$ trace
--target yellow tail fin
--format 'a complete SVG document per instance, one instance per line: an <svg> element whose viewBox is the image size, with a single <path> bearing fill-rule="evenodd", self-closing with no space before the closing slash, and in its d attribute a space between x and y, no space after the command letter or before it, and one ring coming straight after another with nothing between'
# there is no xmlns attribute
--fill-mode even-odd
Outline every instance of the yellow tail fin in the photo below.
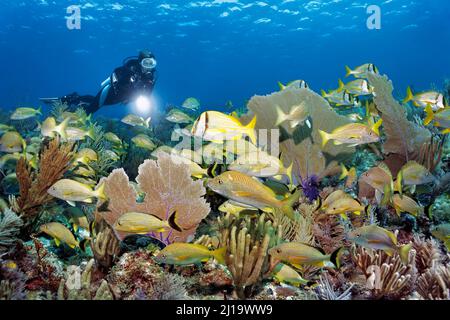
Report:
<svg viewBox="0 0 450 320"><path fill-rule="evenodd" d="M345 85L341 79L338 80L339 86L337 90L337 92L340 92L344 90L345 89Z"/></svg>
<svg viewBox="0 0 450 320"><path fill-rule="evenodd" d="M341 180L345 179L348 176L349 172L345 166L344 164L341 164L342 173L340 177L338 178Z"/></svg>
<svg viewBox="0 0 450 320"><path fill-rule="evenodd" d="M434 114L432 108L430 104L427 104L426 109L425 107L426 117L424 120L424 125L426 125L430 124L434 117Z"/></svg>
<svg viewBox="0 0 450 320"><path fill-rule="evenodd" d="M322 97L327 97L328 93L327 95L326 91L322 89L321 92Z"/></svg>
<svg viewBox="0 0 450 320"><path fill-rule="evenodd" d="M396 191L398 191L402 196L402 184L403 174L401 170L398 173L397 178L395 183L395 187Z"/></svg>
<svg viewBox="0 0 450 320"><path fill-rule="evenodd" d="M227 250L227 248L225 247L223 247L216 250L212 251L212 254L215 259L216 259L219 264L225 264L225 258Z"/></svg>
<svg viewBox="0 0 450 320"><path fill-rule="evenodd" d="M247 135L248 135L252 143L256 145L257 144L257 140L255 127L257 119L257 118L256 114L254 117L246 127L245 127Z"/></svg>
<svg viewBox="0 0 450 320"><path fill-rule="evenodd" d="M96 190L94 192L95 196L100 199L105 200L107 199L107 197L105 193L105 182L101 182L98 186Z"/></svg>
<svg viewBox="0 0 450 320"><path fill-rule="evenodd" d="M280 91L283 91L286 87L279 81L278 80L278 84Z"/></svg>
<svg viewBox="0 0 450 320"><path fill-rule="evenodd" d="M350 66L345 66L346 72L346 77L348 77L352 74L352 70L348 67Z"/></svg>
<svg viewBox="0 0 450 320"><path fill-rule="evenodd" d="M293 184L293 180L292 176L293 166L294 162L292 162L290 166L285 169L286 174L289 179L291 185Z"/></svg>
<svg viewBox="0 0 450 320"><path fill-rule="evenodd" d="M296 192L286 199L282 201L281 212L287 216L291 219L294 220L296 219L294 210L293 209L294 204L299 200L301 193L300 189L296 191Z"/></svg>
<svg viewBox="0 0 450 320"><path fill-rule="evenodd" d="M376 133L379 137L380 134L379 129L383 122L383 120L381 119L379 120L373 125L371 129L372 129L372 131Z"/></svg>
<svg viewBox="0 0 450 320"><path fill-rule="evenodd" d="M410 249L412 248L412 243L411 243L404 245L399 248L399 254L402 261L406 266L408 264L409 256Z"/></svg>
<svg viewBox="0 0 450 320"><path fill-rule="evenodd" d="M326 146L326 145L330 139L329 134L321 130L318 130L320 135L322 139L322 148Z"/></svg>
<svg viewBox="0 0 450 320"><path fill-rule="evenodd" d="M279 106L277 106L276 109L277 114L277 118L275 126L278 126L283 123L286 119L287 115L283 112Z"/></svg>
<svg viewBox="0 0 450 320"><path fill-rule="evenodd" d="M405 99L404 98L403 103L406 103L413 100L414 97L411 87L408 86L407 91L407 93Z"/></svg>
<svg viewBox="0 0 450 320"><path fill-rule="evenodd" d="M68 126L70 120L69 116L68 118L64 119L64 121L55 128L55 131L60 135L62 139L66 140L67 139L67 135L66 130Z"/></svg>

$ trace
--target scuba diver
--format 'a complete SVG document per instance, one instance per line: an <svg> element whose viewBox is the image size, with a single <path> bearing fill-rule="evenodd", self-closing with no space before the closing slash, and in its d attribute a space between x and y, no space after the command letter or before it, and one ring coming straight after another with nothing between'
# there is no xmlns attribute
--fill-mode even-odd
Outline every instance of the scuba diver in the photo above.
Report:
<svg viewBox="0 0 450 320"><path fill-rule="evenodd" d="M59 98L45 98L39 99L45 103L52 103L59 100L68 105L70 110L76 109L78 107L83 107L87 113L94 113L102 107L106 105L111 105L121 103L126 104L141 94L148 95L152 93L156 80L156 66L157 62L153 53L147 50L142 50L137 57L130 57L125 59L122 66L115 69L109 78L102 83L100 91L96 96L86 95L80 95L76 92Z"/></svg>

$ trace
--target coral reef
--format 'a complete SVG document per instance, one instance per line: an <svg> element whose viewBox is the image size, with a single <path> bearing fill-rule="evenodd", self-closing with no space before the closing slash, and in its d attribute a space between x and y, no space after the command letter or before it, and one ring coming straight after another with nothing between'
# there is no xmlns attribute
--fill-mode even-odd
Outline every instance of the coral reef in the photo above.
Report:
<svg viewBox="0 0 450 320"><path fill-rule="evenodd" d="M94 264L94 260L92 258L87 264L83 271L77 266L68 266L67 279L62 279L58 288L57 297L58 300L113 300L114 296L110 289L106 280L102 280L97 289L91 282Z"/></svg>
<svg viewBox="0 0 450 320"><path fill-rule="evenodd" d="M167 243L188 241L193 239L197 227L201 220L206 217L210 210L209 206L202 197L206 193L201 181L192 181L189 168L185 163L178 163L165 153L159 153L157 161L147 160L139 167L139 174L136 180L141 190L146 194L143 202L136 202L137 194L129 182L128 177L122 169L114 170L112 174L104 180L106 185L104 190L109 198L108 207L108 212L99 212L112 227L120 216L128 212L140 212L154 215L166 221L176 211L178 218L178 222L182 228L182 232L172 229L168 232L151 235Z"/></svg>
<svg viewBox="0 0 450 320"><path fill-rule="evenodd" d="M416 252L411 250L409 256L408 264L404 265L401 260L399 255L390 256L382 251L375 251L362 248L357 248L352 256L356 265L363 273L366 279L366 288L369 289L370 297L374 299L399 299L404 298L413 292L417 276L417 270L415 266L415 260Z"/></svg>
<svg viewBox="0 0 450 320"><path fill-rule="evenodd" d="M12 204L12 209L19 214L24 220L25 225L32 223L38 214L41 207L54 199L47 191L54 183L62 178L64 174L69 168L73 153L73 144L61 144L58 139L52 139L49 143L43 150L40 156L38 168L38 172L33 172L27 162L24 158L19 159L16 170L20 188L20 195Z"/></svg>
<svg viewBox="0 0 450 320"><path fill-rule="evenodd" d="M269 270L270 265L267 250L280 243L282 234L282 227L265 220L265 216L263 213L258 219L238 219L228 214L223 219L219 218L218 222L221 235L220 247L227 247L226 263L233 277L233 281L236 295L241 299L250 296L255 287L263 278Z"/></svg>
<svg viewBox="0 0 450 320"><path fill-rule="evenodd" d="M421 274L417 281L417 291L422 298L429 300L450 300L450 267L436 264L429 268L425 273Z"/></svg>
<svg viewBox="0 0 450 320"><path fill-rule="evenodd" d="M405 108L393 98L392 94L393 90L393 86L391 82L387 77L376 74L368 74L367 76L369 83L374 89L374 102L382 117L384 130L387 138L383 145L383 153L388 156L391 160L387 159L386 161L394 175L406 161L418 159L420 153L419 151L423 146L428 144L432 136L429 131L417 125L413 122L408 120Z"/></svg>
<svg viewBox="0 0 450 320"><path fill-rule="evenodd" d="M325 99L309 89L288 89L265 96L255 96L248 102L249 113L241 118L247 123L255 114L257 118L256 130L267 129L267 139L266 143L272 143L272 135L271 130L280 128L286 133L287 139L283 139L283 134L280 143L280 150L283 162L286 167L294 163L293 175L297 184L311 176L323 177L333 172L338 165L335 161L327 162L326 154L336 159L338 155L348 155L354 152L353 148L328 144L325 148L321 149L321 138L319 134L319 129L329 132L338 127L350 123L349 119L336 113ZM306 124L293 129L286 123L276 126L278 108L289 115L293 108L306 108L311 123L312 129L305 128Z"/></svg>

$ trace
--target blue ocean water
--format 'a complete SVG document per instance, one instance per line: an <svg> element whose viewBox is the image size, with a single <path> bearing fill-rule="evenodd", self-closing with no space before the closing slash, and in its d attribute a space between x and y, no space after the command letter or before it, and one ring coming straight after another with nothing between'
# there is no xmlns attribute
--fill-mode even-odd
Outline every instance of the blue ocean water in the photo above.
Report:
<svg viewBox="0 0 450 320"><path fill-rule="evenodd" d="M446 0L368 0L320 0L310 1L290 0L252 1L244 0L156 1L144 0L110 1L97 0L79 1L24 0L3 0L0 12L0 58L1 64L0 107L8 109L20 106L38 106L40 97L59 96L76 91L81 94L96 94L102 81L129 56L136 55L140 49L147 48L154 52L158 60L158 80L154 93L160 109L169 104L181 104L186 97L194 96L200 100L204 109L220 109L229 99L237 108L254 94L267 94L277 90L277 81L285 82L296 79L305 79L315 91L337 87L337 80L345 75L345 64L354 67L367 62L374 63L394 81L397 96L402 97L407 86L411 85L417 90L426 90L433 84L439 87L450 74L450 25L447 18L450 12L450 2ZM68 30L66 23L68 5L79 5L81 12L81 30ZM381 7L381 30L371 30L365 25L369 15L365 10L371 4ZM98 113L118 117L127 112L127 106L106 107Z"/></svg>

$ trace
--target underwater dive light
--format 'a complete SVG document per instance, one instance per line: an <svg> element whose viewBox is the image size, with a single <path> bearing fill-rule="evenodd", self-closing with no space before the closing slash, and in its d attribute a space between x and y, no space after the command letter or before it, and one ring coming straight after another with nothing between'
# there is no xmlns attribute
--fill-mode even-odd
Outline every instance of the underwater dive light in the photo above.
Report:
<svg viewBox="0 0 450 320"><path fill-rule="evenodd" d="M151 107L151 103L150 99L147 96L141 95L136 99L135 104L136 108L138 112L142 114L146 114L149 113Z"/></svg>

